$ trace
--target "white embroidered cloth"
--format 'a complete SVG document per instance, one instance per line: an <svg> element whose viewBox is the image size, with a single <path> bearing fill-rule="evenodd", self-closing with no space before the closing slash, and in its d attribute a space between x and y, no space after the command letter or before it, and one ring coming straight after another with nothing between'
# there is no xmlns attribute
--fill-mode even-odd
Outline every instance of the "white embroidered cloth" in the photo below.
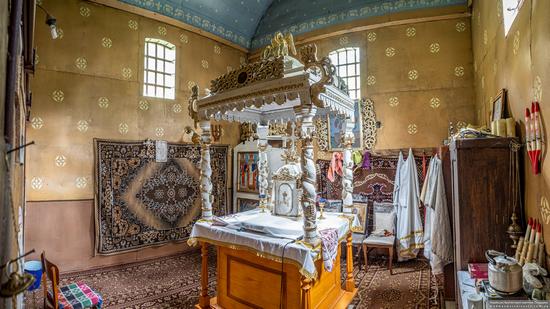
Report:
<svg viewBox="0 0 550 309"><path fill-rule="evenodd" d="M269 213L263 213L256 209L220 218L228 223L228 226L216 226L211 223L199 220L193 227L188 243L193 246L198 241L203 241L217 245L245 249L249 249L272 258L282 259L284 250L284 260L294 262L299 265L301 274L310 279L316 279L318 274L314 262L320 258L321 246L313 248L296 239L303 235L303 219L292 220L284 217L274 216ZM335 229L338 241L344 239L350 229L358 229L360 225L357 215L337 213L324 213L325 219L317 220L318 230Z"/></svg>
<svg viewBox="0 0 550 309"><path fill-rule="evenodd" d="M322 250L323 263L325 268L328 272L332 271L335 259L336 259L338 246L338 234L337 230L333 228L318 231L321 238Z"/></svg>

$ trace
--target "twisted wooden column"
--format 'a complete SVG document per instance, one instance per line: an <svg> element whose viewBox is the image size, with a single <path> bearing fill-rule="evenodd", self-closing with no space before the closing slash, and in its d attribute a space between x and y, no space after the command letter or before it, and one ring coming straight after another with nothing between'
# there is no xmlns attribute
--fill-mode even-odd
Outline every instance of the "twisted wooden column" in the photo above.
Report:
<svg viewBox="0 0 550 309"><path fill-rule="evenodd" d="M212 193L212 186L211 177L212 173L211 164L210 154L211 132L210 122L204 120L200 122L200 126L202 130L201 137L201 146L200 177L200 187L202 215L202 220L212 220L212 204L213 200Z"/></svg>
<svg viewBox="0 0 550 309"><path fill-rule="evenodd" d="M319 243L320 239L317 232L316 215L316 206L315 206L317 194L316 189L316 168L314 160L314 151L313 146L314 132L315 128L313 122L313 117L316 112L316 107L312 106L302 106L298 117L301 121L302 156L301 162L302 174L302 184L303 188L302 207L304 215L304 241L310 244L315 245Z"/></svg>
<svg viewBox="0 0 550 309"><path fill-rule="evenodd" d="M267 138L269 127L264 125L257 125L258 143L258 172L259 170L258 179L258 187L260 199L259 202L259 206L264 212L266 208L269 200L269 185L268 181L269 173L269 169L267 153L268 143Z"/></svg>
<svg viewBox="0 0 550 309"><path fill-rule="evenodd" d="M343 213L351 213L353 205L353 169L352 152L352 148L354 141L354 135L352 131L355 125L353 119L348 118L346 121L346 129L342 139L342 143L344 147L343 156L343 168L342 187Z"/></svg>

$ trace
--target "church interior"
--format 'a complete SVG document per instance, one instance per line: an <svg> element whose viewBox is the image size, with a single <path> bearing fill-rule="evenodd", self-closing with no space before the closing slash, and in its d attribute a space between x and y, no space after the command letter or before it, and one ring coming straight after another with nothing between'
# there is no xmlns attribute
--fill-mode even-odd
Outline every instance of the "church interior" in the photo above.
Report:
<svg viewBox="0 0 550 309"><path fill-rule="evenodd" d="M432 308L550 308L550 193L550 166L546 164L550 89L550 0L8 0L0 2L0 149L5 158L0 165L0 308Z"/></svg>

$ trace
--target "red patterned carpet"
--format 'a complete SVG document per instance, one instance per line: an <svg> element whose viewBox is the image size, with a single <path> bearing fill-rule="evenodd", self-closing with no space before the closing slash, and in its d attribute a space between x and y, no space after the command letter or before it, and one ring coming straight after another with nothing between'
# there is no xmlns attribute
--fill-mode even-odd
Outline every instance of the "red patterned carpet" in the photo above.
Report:
<svg viewBox="0 0 550 309"><path fill-rule="evenodd" d="M148 261L84 272L61 274L62 284L79 281L85 282L103 296L105 308L192 308L198 299L200 284L200 256L197 251L166 257ZM394 264L394 273L391 277L384 261L369 261L369 270L354 268L355 278L359 291L349 308L439 308L438 301L438 286L426 261L417 260L403 263ZM25 308L42 308L42 289L25 294ZM214 295L215 287L215 257L212 253L210 268L210 295ZM346 263L341 263L344 270Z"/></svg>

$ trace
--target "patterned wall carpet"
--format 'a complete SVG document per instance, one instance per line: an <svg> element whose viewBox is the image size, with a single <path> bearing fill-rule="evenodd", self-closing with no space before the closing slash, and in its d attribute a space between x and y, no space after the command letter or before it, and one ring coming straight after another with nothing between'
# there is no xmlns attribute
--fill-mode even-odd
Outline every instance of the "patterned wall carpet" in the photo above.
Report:
<svg viewBox="0 0 550 309"><path fill-rule="evenodd" d="M200 257L199 250L178 255L161 258L149 261L83 272L64 274L60 276L63 284L79 281L85 282L103 296L104 302L104 308L191 308L197 303L200 287ZM431 273L428 263L422 260L411 261L403 263L397 263L394 267L394 274L390 276L384 260L369 260L369 266L368 271L354 267L355 279L359 291L349 308L440 308L438 304L440 287ZM25 308L42 308L42 289L31 292L27 292L25 296ZM210 295L214 295L215 287L215 256L212 249L209 268L210 274ZM342 265L342 270L346 268L344 259Z"/></svg>
<svg viewBox="0 0 550 309"><path fill-rule="evenodd" d="M175 241L182 241L188 238L194 222L200 215L201 208L200 203L199 177L200 146L191 144L180 144L168 143L167 148L167 162L161 163L155 160L155 143L139 141L116 141L95 139L96 184L96 244L98 254L113 254ZM228 146L214 145L211 148L212 184L212 193L214 197L212 208L216 215L225 215L227 199L226 192Z"/></svg>

